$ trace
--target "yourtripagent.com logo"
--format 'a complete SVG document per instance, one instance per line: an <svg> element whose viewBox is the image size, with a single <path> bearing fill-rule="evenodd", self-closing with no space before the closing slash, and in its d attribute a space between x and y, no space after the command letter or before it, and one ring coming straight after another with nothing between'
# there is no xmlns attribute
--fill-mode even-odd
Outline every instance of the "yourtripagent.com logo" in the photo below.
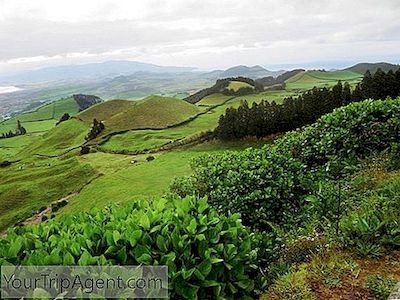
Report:
<svg viewBox="0 0 400 300"><path fill-rule="evenodd" d="M1 266L1 297L6 298L122 298L168 298L168 270L166 266Z"/></svg>

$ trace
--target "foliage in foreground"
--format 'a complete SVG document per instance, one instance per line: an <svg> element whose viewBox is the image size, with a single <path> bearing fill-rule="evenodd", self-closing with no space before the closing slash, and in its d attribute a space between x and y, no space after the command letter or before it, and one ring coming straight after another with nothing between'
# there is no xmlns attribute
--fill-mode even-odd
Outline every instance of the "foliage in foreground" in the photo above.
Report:
<svg viewBox="0 0 400 300"><path fill-rule="evenodd" d="M253 278L257 270L255 265L257 257L253 235L242 225L238 215L221 216L207 204L206 199L197 200L192 197L182 199L159 199L150 204L146 202L138 202L124 208L109 208L102 210L94 210L90 213L65 216L33 226L10 229L7 236L0 241L0 261L2 265L12 264L33 265L102 265L106 264L131 265L167 265L169 269L169 280L171 291L170 298L205 299L221 297L234 298L253 295L255 288Z"/></svg>
<svg viewBox="0 0 400 300"><path fill-rule="evenodd" d="M319 183L338 178L357 166L359 160L375 152L389 150L400 138L400 99L395 100L376 101L368 100L344 107L324 116L315 123L300 130L289 133L272 145L268 145L261 149L249 149L240 153L228 153L218 156L203 156L193 162L194 175L186 180L181 180L181 186L176 180L172 189L182 195L189 190L188 186L192 185L195 193L208 196L211 204L223 213L234 212L241 213L244 223L260 231L268 230L269 222L285 225L298 224L299 218L308 218L304 211L309 196L318 192ZM334 207L330 207L325 211L332 211Z"/></svg>

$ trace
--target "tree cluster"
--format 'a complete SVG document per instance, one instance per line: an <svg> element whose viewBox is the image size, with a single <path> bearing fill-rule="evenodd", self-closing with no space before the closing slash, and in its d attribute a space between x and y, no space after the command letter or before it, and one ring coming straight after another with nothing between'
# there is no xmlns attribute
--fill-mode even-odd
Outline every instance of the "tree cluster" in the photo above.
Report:
<svg viewBox="0 0 400 300"><path fill-rule="evenodd" d="M16 131L14 132L10 130L9 132L3 133L0 135L0 139L9 138L21 135L25 135L27 133L26 129L22 126L20 121L18 119L17 124Z"/></svg>
<svg viewBox="0 0 400 300"><path fill-rule="evenodd" d="M65 121L69 120L71 117L68 113L64 113L62 117L60 119L56 124L56 126Z"/></svg>
<svg viewBox="0 0 400 300"><path fill-rule="evenodd" d="M85 139L88 140L92 140L96 138L105 128L104 123L100 121L100 123L96 118L95 120L94 118L92 127Z"/></svg>
<svg viewBox="0 0 400 300"><path fill-rule="evenodd" d="M302 69L294 69L296 70L288 71L286 72L276 77L276 78L272 76L269 76L261 78L255 80L255 82L260 84L265 87L268 87L276 85L280 85L284 84L286 80L296 75L301 72L303 72L306 70Z"/></svg>
<svg viewBox="0 0 400 300"><path fill-rule="evenodd" d="M204 89L184 99L186 101L193 104L198 102L205 97L215 93L221 93L227 95L233 95L237 96L246 95L251 93L264 91L263 85L249 78L243 77L228 77L230 78L218 79L215 84L215 85L209 88ZM254 88L248 87L243 87L235 91L231 90L227 88L231 81L238 81L246 83L252 86Z"/></svg>
<svg viewBox="0 0 400 300"><path fill-rule="evenodd" d="M336 108L354 102L361 101L365 99L384 99L388 97L394 98L400 96L400 69L395 72L391 71L385 72L378 70L373 76L368 70L362 81L352 90L350 86L347 82L343 84L339 81L332 89L315 87L299 96L285 98L282 104L278 104L275 102L262 101L261 103L253 103L250 108L246 100L237 108L228 108L225 113L220 117L218 126L215 131L217 137L223 139L230 139L241 138L247 136L263 137L271 134L275 134L295 129L314 122L321 116L332 111Z"/></svg>

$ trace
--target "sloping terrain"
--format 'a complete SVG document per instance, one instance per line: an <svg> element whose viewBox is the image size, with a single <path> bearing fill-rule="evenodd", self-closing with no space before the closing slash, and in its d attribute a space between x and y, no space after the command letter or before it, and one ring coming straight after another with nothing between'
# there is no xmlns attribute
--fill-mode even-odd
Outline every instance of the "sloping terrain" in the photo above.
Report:
<svg viewBox="0 0 400 300"><path fill-rule="evenodd" d="M306 90L311 89L314 87L329 87L334 85L340 80L349 82L352 86L362 80L363 75L350 71L334 71L330 72L322 71L304 71L298 73L285 81L287 90Z"/></svg>
<svg viewBox="0 0 400 300"><path fill-rule="evenodd" d="M156 96L151 96L139 101L115 100L108 101L104 103L98 104L79 114L77 118L81 120L87 124L91 124L95 118L99 121L103 121L105 125L104 134L117 131L122 131L131 129L148 128L164 128L182 122L191 117L201 112L202 109L185 101L175 98Z"/></svg>
<svg viewBox="0 0 400 300"><path fill-rule="evenodd" d="M395 71L397 71L400 67L400 65L398 65L387 63L382 62L378 63L360 63L346 69L344 70L346 70L358 73L364 75L368 69L371 73L375 73L379 68L383 71L386 72L390 70Z"/></svg>
<svg viewBox="0 0 400 300"><path fill-rule="evenodd" d="M90 127L86 124L76 119L70 119L70 120L63 122L48 132L43 135L39 137L31 144L26 147L17 155L21 157L33 155L55 156L60 155L71 149L76 148L83 144L85 141L85 137L89 131Z"/></svg>
<svg viewBox="0 0 400 300"><path fill-rule="evenodd" d="M227 89L231 90L235 92L239 90L241 88L249 88L254 89L254 86L251 85L245 82L243 82L232 80L231 82L230 80L228 87L227 85Z"/></svg>
<svg viewBox="0 0 400 300"><path fill-rule="evenodd" d="M28 133L43 133L53 128L62 116L67 112L70 116L74 116L86 108L101 100L99 97L83 95L79 94L74 96L58 100L44 105L33 111L20 114L14 117L0 123L0 133L11 131L15 131L16 126L18 119L22 124L22 126L26 129Z"/></svg>

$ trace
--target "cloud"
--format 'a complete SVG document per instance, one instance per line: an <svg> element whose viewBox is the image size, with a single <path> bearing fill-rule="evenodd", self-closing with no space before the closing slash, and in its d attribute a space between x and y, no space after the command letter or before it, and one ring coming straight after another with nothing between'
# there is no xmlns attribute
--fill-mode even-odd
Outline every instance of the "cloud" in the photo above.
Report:
<svg viewBox="0 0 400 300"><path fill-rule="evenodd" d="M357 0L353 1L303 0L255 0L251 1L169 0L164 1L148 0L144 1L122 0L34 0L0 0L0 68L7 71L56 64L91 62L109 59L129 59L168 65L186 65L215 68L238 64L255 64L294 63L318 60L338 60L342 59L363 60L389 60L398 56L400 43L400 2L395 0Z"/></svg>

